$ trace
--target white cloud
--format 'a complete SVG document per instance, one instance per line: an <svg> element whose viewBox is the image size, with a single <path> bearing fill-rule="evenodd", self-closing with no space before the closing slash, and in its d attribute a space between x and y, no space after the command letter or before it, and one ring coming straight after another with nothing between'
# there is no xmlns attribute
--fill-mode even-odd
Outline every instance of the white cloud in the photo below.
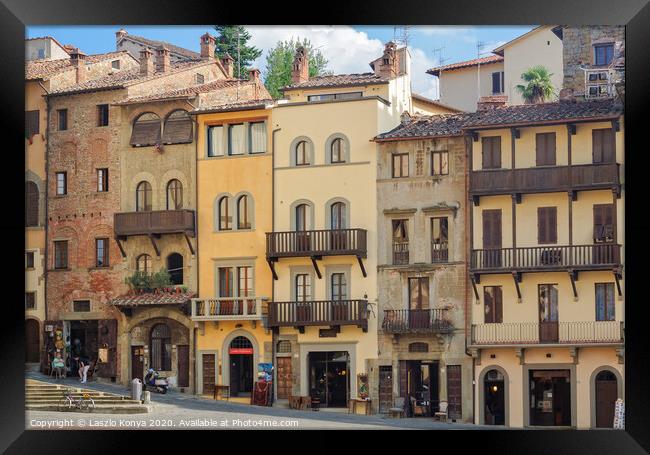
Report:
<svg viewBox="0 0 650 455"><path fill-rule="evenodd" d="M438 78L435 77L426 73L427 70L433 67L437 66L437 61L433 58L426 55L424 50L417 48L410 48L411 58L411 74L412 92L434 99L438 97Z"/></svg>

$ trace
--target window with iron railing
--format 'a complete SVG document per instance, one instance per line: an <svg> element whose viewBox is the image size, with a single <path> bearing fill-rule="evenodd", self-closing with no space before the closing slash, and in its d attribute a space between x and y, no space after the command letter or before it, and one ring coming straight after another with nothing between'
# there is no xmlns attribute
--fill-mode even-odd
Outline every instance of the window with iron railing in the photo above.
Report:
<svg viewBox="0 0 650 455"><path fill-rule="evenodd" d="M431 253L432 253L431 262L447 262L449 257L448 250L448 217L431 217L432 248Z"/></svg>
<svg viewBox="0 0 650 455"><path fill-rule="evenodd" d="M400 220L393 220L392 222L393 242L392 240L393 262L394 265L409 264L409 250L408 227L407 220L402 219Z"/></svg>

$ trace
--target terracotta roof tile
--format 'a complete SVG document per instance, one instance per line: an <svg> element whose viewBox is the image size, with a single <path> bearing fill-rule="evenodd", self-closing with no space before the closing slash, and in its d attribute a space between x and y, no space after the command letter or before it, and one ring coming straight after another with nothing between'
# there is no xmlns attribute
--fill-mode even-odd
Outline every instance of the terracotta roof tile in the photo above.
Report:
<svg viewBox="0 0 650 455"><path fill-rule="evenodd" d="M459 136L463 134L462 128L464 124L472 115L471 113L461 113L457 114L447 114L412 116L410 120L385 133L379 134L374 140L381 141L403 139L409 139L429 137L438 137Z"/></svg>
<svg viewBox="0 0 650 455"><path fill-rule="evenodd" d="M352 86L361 86L365 85L387 83L389 78L377 75L374 73L370 72L368 73L342 74L338 75L330 75L313 77L306 81L301 83L293 84L286 86L281 89L282 91L295 89L308 88L333 87Z"/></svg>
<svg viewBox="0 0 650 455"><path fill-rule="evenodd" d="M52 76L68 70L72 68L71 59L65 58L63 59L48 60L44 59L27 61L25 67L25 78L28 80L43 79L47 79ZM116 52L89 55L85 58L86 63L94 63L109 59L116 58L128 52L126 51L120 51Z"/></svg>
<svg viewBox="0 0 650 455"><path fill-rule="evenodd" d="M450 64L438 67L432 68L426 71L426 73L431 74L435 76L439 75L440 71L447 71L459 69L479 65L497 63L502 61L505 59L499 55L492 55L487 57L465 61Z"/></svg>
<svg viewBox="0 0 650 455"><path fill-rule="evenodd" d="M180 305L188 303L196 294L192 292L183 292L179 293L173 292L164 292L158 293L150 292L146 292L141 294L129 294L118 297L110 301L111 305L126 307L165 305Z"/></svg>

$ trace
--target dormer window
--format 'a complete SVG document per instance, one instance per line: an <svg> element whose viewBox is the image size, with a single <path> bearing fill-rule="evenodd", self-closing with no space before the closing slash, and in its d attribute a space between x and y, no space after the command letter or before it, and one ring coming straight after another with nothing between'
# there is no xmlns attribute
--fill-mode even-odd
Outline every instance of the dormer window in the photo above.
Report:
<svg viewBox="0 0 650 455"><path fill-rule="evenodd" d="M199 85L204 84L205 80L204 75L197 73L196 76L196 84Z"/></svg>
<svg viewBox="0 0 650 455"><path fill-rule="evenodd" d="M115 69L119 70L120 68L120 60L113 60L111 63L112 68Z"/></svg>

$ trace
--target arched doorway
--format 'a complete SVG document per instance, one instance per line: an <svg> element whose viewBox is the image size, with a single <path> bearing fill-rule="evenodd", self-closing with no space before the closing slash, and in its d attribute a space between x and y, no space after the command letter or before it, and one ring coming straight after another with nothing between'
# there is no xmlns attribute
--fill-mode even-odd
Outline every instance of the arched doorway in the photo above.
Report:
<svg viewBox="0 0 650 455"><path fill-rule="evenodd" d="M25 332L26 348L25 355L26 353L25 361L29 363L38 363L40 358L40 348L39 333L40 335L39 322L36 320L31 318L25 320Z"/></svg>
<svg viewBox="0 0 650 455"><path fill-rule="evenodd" d="M229 363L230 395L234 397L241 396L249 396L253 387L253 357L254 352L252 343L246 336L238 336L231 341L229 348Z"/></svg>
<svg viewBox="0 0 650 455"><path fill-rule="evenodd" d="M487 425L505 425L505 384L504 375L496 369L492 369L485 374L484 381L484 407L483 411L484 415L484 423Z"/></svg>
<svg viewBox="0 0 650 455"><path fill-rule="evenodd" d="M615 403L617 399L618 391L617 377L614 373L608 370L603 370L598 373L595 379L595 396L596 418L596 428L613 428L615 408Z"/></svg>

